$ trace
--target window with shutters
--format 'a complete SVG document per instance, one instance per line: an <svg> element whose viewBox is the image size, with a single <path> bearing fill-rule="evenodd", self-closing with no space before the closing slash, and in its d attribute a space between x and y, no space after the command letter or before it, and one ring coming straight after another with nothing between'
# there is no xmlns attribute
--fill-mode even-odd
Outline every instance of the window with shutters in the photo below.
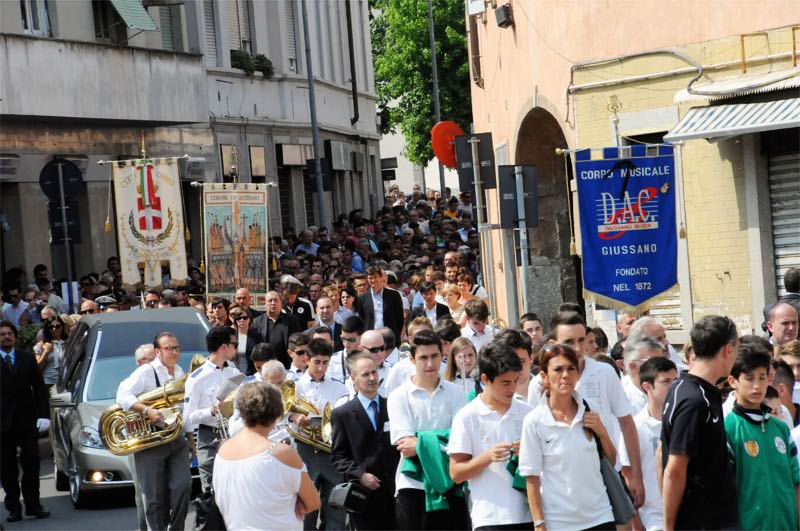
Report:
<svg viewBox="0 0 800 531"><path fill-rule="evenodd" d="M251 45L249 11L247 0L228 0L225 5L230 50L243 50L249 52L251 51Z"/></svg>
<svg viewBox="0 0 800 531"><path fill-rule="evenodd" d="M288 70L297 74L298 70L296 44L295 6L294 4L294 0L284 0L284 6L285 14L284 18L285 24L285 31L287 48L288 64Z"/></svg>
<svg viewBox="0 0 800 531"><path fill-rule="evenodd" d="M25 34L40 36L49 36L47 7L46 0L19 0L20 2L23 30Z"/></svg>
<svg viewBox="0 0 800 531"><path fill-rule="evenodd" d="M205 39L204 59L207 67L214 67L218 66L218 59L216 38L215 9L213 0L203 0Z"/></svg>
<svg viewBox="0 0 800 531"><path fill-rule="evenodd" d="M121 44L127 41L127 26L123 20L108 0L92 0L92 7L96 41L109 44Z"/></svg>

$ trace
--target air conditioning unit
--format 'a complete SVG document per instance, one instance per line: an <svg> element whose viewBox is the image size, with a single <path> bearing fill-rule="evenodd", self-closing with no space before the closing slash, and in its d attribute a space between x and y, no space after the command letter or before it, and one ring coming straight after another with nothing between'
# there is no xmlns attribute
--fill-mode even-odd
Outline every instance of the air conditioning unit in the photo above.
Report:
<svg viewBox="0 0 800 531"><path fill-rule="evenodd" d="M495 9L496 20L498 27L503 28L512 27L514 24L511 5L507 3Z"/></svg>

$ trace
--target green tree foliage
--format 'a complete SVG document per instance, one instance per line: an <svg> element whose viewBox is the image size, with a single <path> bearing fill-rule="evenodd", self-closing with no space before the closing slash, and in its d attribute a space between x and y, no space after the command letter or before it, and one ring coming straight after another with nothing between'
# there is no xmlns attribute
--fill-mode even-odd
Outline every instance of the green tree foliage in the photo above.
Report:
<svg viewBox="0 0 800 531"><path fill-rule="evenodd" d="M406 138L405 156L416 165L424 166L434 157L430 142L430 130L435 123L432 74L430 55L427 0L371 0L372 15L371 26L376 86L381 114L384 121L383 133L400 131ZM454 121L467 131L471 120L471 105L464 0L433 0L441 114L442 120Z"/></svg>

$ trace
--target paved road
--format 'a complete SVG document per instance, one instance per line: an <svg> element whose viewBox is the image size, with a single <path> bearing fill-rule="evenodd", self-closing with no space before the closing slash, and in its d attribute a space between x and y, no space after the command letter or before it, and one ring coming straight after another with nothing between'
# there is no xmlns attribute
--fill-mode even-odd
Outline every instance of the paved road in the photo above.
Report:
<svg viewBox="0 0 800 531"><path fill-rule="evenodd" d="M0 514L2 518L0 529L19 530L137 530L137 520L132 488L104 494L97 498L95 508L76 510L73 506L68 493L55 491L54 468L52 458L46 458L41 460L40 477L40 493L42 505L51 513L51 518L42 520L26 517L20 522L10 523L6 522L7 512L0 504ZM192 529L194 522L194 510L190 504L190 511L186 523L186 529ZM0 490L0 496L5 497L4 491Z"/></svg>

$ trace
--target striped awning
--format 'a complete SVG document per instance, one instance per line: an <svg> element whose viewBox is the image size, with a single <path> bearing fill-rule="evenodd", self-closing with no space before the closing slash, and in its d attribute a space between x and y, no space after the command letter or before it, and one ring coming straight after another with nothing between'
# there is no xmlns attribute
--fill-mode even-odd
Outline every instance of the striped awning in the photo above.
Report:
<svg viewBox="0 0 800 531"><path fill-rule="evenodd" d="M758 103L750 103L719 105L692 108L663 139L669 142L701 138L710 139L727 137L756 132L796 127L800 127L800 98L795 98Z"/></svg>

